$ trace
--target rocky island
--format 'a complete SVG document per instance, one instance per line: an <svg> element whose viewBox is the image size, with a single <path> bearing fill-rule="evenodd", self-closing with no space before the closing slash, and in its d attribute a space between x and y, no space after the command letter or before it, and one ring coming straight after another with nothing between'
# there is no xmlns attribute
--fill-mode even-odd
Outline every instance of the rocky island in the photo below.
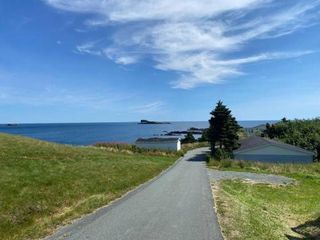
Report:
<svg viewBox="0 0 320 240"><path fill-rule="evenodd" d="M180 131L171 131L164 134L166 136L179 136L179 135L191 133L196 135L200 135L207 129L203 128L198 128L192 127L186 130Z"/></svg>
<svg viewBox="0 0 320 240"><path fill-rule="evenodd" d="M139 124L170 124L170 122L161 122L153 121L145 120L141 120Z"/></svg>

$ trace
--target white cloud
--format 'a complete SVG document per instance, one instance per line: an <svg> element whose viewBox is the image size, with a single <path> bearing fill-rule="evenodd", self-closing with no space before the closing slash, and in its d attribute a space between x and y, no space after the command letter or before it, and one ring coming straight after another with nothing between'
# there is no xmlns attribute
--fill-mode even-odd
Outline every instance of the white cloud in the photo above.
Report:
<svg viewBox="0 0 320 240"><path fill-rule="evenodd" d="M130 55L127 53L125 53L117 49L111 47L109 48L105 48L103 51L104 55L118 64L126 65L135 63L139 60L137 56L131 55Z"/></svg>
<svg viewBox="0 0 320 240"><path fill-rule="evenodd" d="M127 52L119 50L121 49L110 47L101 47L98 42L87 42L87 43L76 46L76 53L84 54L88 54L97 56L106 57L111 60L118 64L125 65L131 64L135 63L139 61L139 57L136 55L130 54Z"/></svg>
<svg viewBox="0 0 320 240"><path fill-rule="evenodd" d="M281 11L271 15L266 18L259 18L259 21L255 20L255 23L245 32L239 36L239 41L245 41L250 40L256 38L273 38L283 36L291 33L310 24L309 21L316 17L318 17L318 13L314 14L309 14L309 11L314 9L320 5L318 1L311 1L307 2L301 3L285 9Z"/></svg>
<svg viewBox="0 0 320 240"><path fill-rule="evenodd" d="M162 59L158 59L159 64L155 67L162 70L173 70L182 73L180 79L172 82L174 88L190 89L198 85L209 83L221 83L225 77L244 74L239 69L241 65L262 61L281 59L286 59L298 57L313 53L312 51L302 51L298 52L282 52L264 53L259 55L243 58L223 60L209 53L192 54L188 55L177 54L170 57L166 57Z"/></svg>
<svg viewBox="0 0 320 240"><path fill-rule="evenodd" d="M284 59L300 57L306 55L314 53L314 51L299 51L295 52L281 52L265 53L258 55L245 58L241 58L228 60L219 60L213 63L218 66L220 65L223 66L238 65L256 62L261 61L279 59Z"/></svg>
<svg viewBox="0 0 320 240"><path fill-rule="evenodd" d="M102 53L99 49L98 51L95 46L96 46L96 42L87 42L87 43L76 46L76 49L78 53L84 54L88 54L100 56L102 55Z"/></svg>
<svg viewBox="0 0 320 240"><path fill-rule="evenodd" d="M148 103L138 106L134 106L136 107L131 108L131 111L134 112L144 114L154 113L162 110L162 108L165 104L161 101L157 101L149 103Z"/></svg>
<svg viewBox="0 0 320 240"><path fill-rule="evenodd" d="M270 38L277 38L294 32L300 29L316 23L319 17L319 0L302 1L302 0L279 2L272 0L188 0L174 2L170 0L124 0L120 1L106 0L45 0L48 4L58 9L81 13L89 13L95 16L86 20L85 24L103 27L107 27L111 24L120 26L112 38L112 44L90 42L77 47L78 52L103 56L107 57L116 63L125 65L135 63L144 58L149 58L153 60L157 69L177 72L181 77L172 82L173 87L186 89L209 83L220 83L227 78L241 73L241 65L266 60L284 59L298 57L312 53L307 51L278 52L259 53L255 55L235 59L225 58L236 51L238 53L253 40L262 40Z"/></svg>
<svg viewBox="0 0 320 240"><path fill-rule="evenodd" d="M229 11L252 8L261 3L270 2L267 0L188 0L174 2L171 0L124 0L120 1L110 0L46 0L47 3L56 8L69 11L84 13L93 13L97 14L97 19L91 21L95 24L99 24L113 22L128 22L146 20L171 20L200 19L206 17L210 17Z"/></svg>

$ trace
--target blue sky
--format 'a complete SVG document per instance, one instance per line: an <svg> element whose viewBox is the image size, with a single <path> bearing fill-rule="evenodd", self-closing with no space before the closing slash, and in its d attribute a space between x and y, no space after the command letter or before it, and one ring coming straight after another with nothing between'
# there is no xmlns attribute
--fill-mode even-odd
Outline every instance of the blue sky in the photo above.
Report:
<svg viewBox="0 0 320 240"><path fill-rule="evenodd" d="M141 119L168 120L207 120L210 111L220 99L232 109L234 115L240 120L279 119L283 117L292 118L311 118L320 116L320 0L297 0L287 1L265 0L186 0L182 1L162 0L125 0L121 1L103 0L2 0L0 6L0 122L87 122L136 121Z"/></svg>

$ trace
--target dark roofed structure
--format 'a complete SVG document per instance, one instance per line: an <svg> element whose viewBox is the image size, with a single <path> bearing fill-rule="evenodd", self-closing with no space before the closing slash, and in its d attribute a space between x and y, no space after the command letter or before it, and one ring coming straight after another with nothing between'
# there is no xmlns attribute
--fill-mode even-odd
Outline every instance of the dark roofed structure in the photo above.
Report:
<svg viewBox="0 0 320 240"><path fill-rule="evenodd" d="M236 152L248 149L250 149L258 147L268 145L272 145L287 148L292 150L299 151L311 154L315 154L313 152L305 150L305 149L292 145L284 143L274 140L266 138L256 136L252 136L245 139L239 141L240 145L240 147L234 151Z"/></svg>
<svg viewBox="0 0 320 240"><path fill-rule="evenodd" d="M299 163L308 162L313 162L314 153L306 150L299 147L273 140L256 136L252 136L247 138L240 141L240 147L233 151L234 157L235 159L244 160L251 160L271 162L281 162L285 163L290 162L301 162Z"/></svg>

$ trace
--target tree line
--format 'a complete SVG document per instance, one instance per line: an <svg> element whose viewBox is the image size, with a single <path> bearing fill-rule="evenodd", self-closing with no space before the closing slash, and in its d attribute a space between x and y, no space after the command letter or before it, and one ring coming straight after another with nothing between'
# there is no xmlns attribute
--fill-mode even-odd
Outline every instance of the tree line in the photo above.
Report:
<svg viewBox="0 0 320 240"><path fill-rule="evenodd" d="M273 124L266 123L266 129L262 132L261 136L280 140L288 144L294 145L315 152L316 157L319 162L320 160L320 118L311 119L307 120L288 120L284 117L280 122Z"/></svg>

